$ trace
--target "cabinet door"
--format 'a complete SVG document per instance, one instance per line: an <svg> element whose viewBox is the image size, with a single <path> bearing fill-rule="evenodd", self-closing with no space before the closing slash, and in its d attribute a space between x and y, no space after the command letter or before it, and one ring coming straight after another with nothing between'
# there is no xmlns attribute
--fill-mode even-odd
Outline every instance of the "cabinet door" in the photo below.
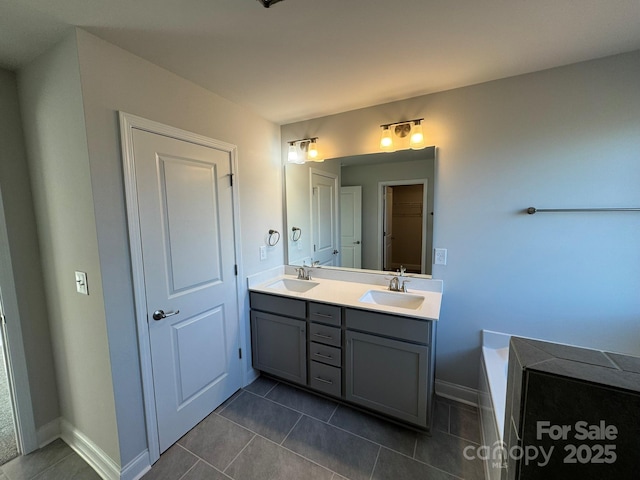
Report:
<svg viewBox="0 0 640 480"><path fill-rule="evenodd" d="M307 322L251 310L252 355L254 368L290 381L306 385L307 378L306 359L306 323Z"/></svg>
<svg viewBox="0 0 640 480"><path fill-rule="evenodd" d="M346 366L345 370L346 386L345 398L350 401L422 427L427 427L427 387L428 365L428 347L394 340L358 332L346 331Z"/></svg>

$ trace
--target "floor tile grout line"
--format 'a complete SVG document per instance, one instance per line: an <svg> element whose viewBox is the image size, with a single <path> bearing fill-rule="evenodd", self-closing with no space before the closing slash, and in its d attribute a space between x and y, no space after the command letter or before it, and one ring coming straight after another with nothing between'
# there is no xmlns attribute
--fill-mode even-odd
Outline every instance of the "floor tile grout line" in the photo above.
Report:
<svg viewBox="0 0 640 480"><path fill-rule="evenodd" d="M373 466L371 473L369 477L369 480L372 480L380 455L382 448L382 447L380 444L378 450Z"/></svg>
<svg viewBox="0 0 640 480"><path fill-rule="evenodd" d="M394 452L407 458L415 461L423 465L429 466L429 467L445 473L456 478L462 478L455 474L426 462L416 458L413 458L401 452L396 451L382 445L380 447L385 448Z"/></svg>
<svg viewBox="0 0 640 480"><path fill-rule="evenodd" d="M281 445L281 447L295 428L300 422L305 415L303 414L301 414L295 423L291 428L282 441L279 445Z"/></svg>
<svg viewBox="0 0 640 480"><path fill-rule="evenodd" d="M328 419L326 423L330 424L330 422L333 417L337 411L341 404L337 403L332 413Z"/></svg>
<svg viewBox="0 0 640 480"><path fill-rule="evenodd" d="M178 480L183 480L186 475L192 470L194 469L199 462L197 459L196 461L184 474L180 476ZM192 453L191 451L190 453Z"/></svg>
<svg viewBox="0 0 640 480"><path fill-rule="evenodd" d="M256 436L260 437L276 445L297 456L318 466L336 475L341 475L328 467L319 463L318 462L303 455L283 445L280 445L268 438L258 434Z"/></svg>
<svg viewBox="0 0 640 480"><path fill-rule="evenodd" d="M245 445L234 457L222 471L222 473L230 477L231 476L226 474L226 471L235 461L247 448L254 440L256 438L257 434L254 433L254 435Z"/></svg>
<svg viewBox="0 0 640 480"><path fill-rule="evenodd" d="M222 403L224 403L230 399L229 403L222 408L218 412L216 408L212 413L220 414L223 411L230 405L235 402L240 395L243 390L244 392L244 388L240 388L238 391L234 392L234 394Z"/></svg>
<svg viewBox="0 0 640 480"><path fill-rule="evenodd" d="M410 456L393 448L367 438L341 427L321 420L281 404L271 399L266 399L271 402L284 407L301 414L301 416L296 423L297 423L301 420L302 416L306 416L312 419L320 422L332 427L378 446L380 448L384 448L408 458L457 478L461 478L456 475L413 457ZM270 442L283 448L292 453L321 467L330 471L334 471L329 468L292 450L281 444L279 444L268 438L254 431L249 428L226 417L222 417L241 427ZM477 443L447 432L443 432L441 433L475 444ZM416 444L415 448L417 454L417 445L418 437L416 437ZM249 393L257 397L261 396L247 391ZM336 410L341 405L337 404ZM450 422L450 414L449 416L449 424ZM333 472L339 475L337 472Z"/></svg>
<svg viewBox="0 0 640 480"><path fill-rule="evenodd" d="M183 478L188 472L196 466L199 461L201 461L215 470L229 478L231 478L231 477L227 475L217 467L184 446L176 443L177 445L187 452L192 455L197 459L193 466L186 472L183 475L179 480Z"/></svg>
<svg viewBox="0 0 640 480"><path fill-rule="evenodd" d="M419 439L418 435L416 435L413 452L413 454L412 458L415 459L417 452L418 441Z"/></svg>
<svg viewBox="0 0 640 480"><path fill-rule="evenodd" d="M261 396L251 392L247 391L249 393L259 398L262 398L274 404L290 410L293 412L303 415L305 415L311 418L315 419L324 423L328 423L328 421L325 421L314 416L306 412L302 411L281 403L277 401L270 398L265 397L261 397Z"/></svg>
<svg viewBox="0 0 640 480"><path fill-rule="evenodd" d="M195 464L189 469L189 471L197 465L198 461L201 461L226 477L231 479L234 480L230 476L226 474L221 470L206 460L182 445L178 445L181 447L186 451L197 458L197 460ZM183 476L187 474L188 472L187 470Z"/></svg>
<svg viewBox="0 0 640 480"><path fill-rule="evenodd" d="M272 391L281 383L276 381L275 385L274 385L265 393L263 397L266 398L268 394Z"/></svg>
<svg viewBox="0 0 640 480"><path fill-rule="evenodd" d="M57 461L53 463L48 465L42 470L31 476L28 480L32 480L46 472L50 470L55 466L70 456L75 453L78 454L70 447L71 452L57 460ZM11 476L3 470L3 472L8 479L12 480ZM68 446L64 440L62 441Z"/></svg>

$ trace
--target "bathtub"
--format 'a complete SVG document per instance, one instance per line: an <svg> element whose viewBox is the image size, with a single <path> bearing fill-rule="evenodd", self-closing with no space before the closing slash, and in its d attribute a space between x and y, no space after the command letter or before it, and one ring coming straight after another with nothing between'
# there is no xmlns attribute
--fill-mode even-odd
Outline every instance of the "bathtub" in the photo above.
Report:
<svg viewBox="0 0 640 480"><path fill-rule="evenodd" d="M483 330L482 335L482 351L479 369L479 395L478 402L480 410L480 415L483 445L489 447L492 453L485 463L485 474L487 479L494 480L499 480L502 469L502 459L500 455L503 444L508 365L510 335L491 331Z"/></svg>

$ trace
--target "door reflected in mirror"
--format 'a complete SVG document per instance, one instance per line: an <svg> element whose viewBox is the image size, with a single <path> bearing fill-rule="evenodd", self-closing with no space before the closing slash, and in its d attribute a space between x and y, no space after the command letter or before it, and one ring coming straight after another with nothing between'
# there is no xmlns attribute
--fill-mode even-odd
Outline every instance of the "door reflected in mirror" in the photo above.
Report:
<svg viewBox="0 0 640 480"><path fill-rule="evenodd" d="M285 171L287 237L287 255L289 264L298 265L316 263L323 266L394 271L403 266L411 273L431 274L433 226L433 203L435 184L435 146L424 149L361 155L331 159L322 163L286 164Z"/></svg>

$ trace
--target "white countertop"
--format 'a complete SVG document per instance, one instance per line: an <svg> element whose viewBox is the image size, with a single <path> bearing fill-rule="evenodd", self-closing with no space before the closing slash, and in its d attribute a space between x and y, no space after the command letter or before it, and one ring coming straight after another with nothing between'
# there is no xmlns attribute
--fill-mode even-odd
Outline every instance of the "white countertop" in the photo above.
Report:
<svg viewBox="0 0 640 480"><path fill-rule="evenodd" d="M397 307L358 301L368 290L378 290L388 292L387 287L383 285L314 277L309 281L319 284L305 292L297 292L268 287L281 279L296 279L295 275L280 274L254 285L250 282L249 287L250 291L277 295L311 301L321 302L403 316L413 317L428 320L439 320L442 292L408 288L408 294L424 296L424 301L417 309ZM394 295L407 295L399 292ZM409 281L411 277L406 277Z"/></svg>

